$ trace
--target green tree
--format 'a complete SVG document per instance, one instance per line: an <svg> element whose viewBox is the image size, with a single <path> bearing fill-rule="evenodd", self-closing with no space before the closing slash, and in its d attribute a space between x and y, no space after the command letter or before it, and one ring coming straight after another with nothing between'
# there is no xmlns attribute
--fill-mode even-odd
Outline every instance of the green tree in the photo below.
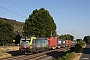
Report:
<svg viewBox="0 0 90 60"><path fill-rule="evenodd" d="M85 46L86 42L84 40L80 39L76 39L78 45L79 43L81 46Z"/></svg>
<svg viewBox="0 0 90 60"><path fill-rule="evenodd" d="M74 36L70 35L70 40L73 40L74 38Z"/></svg>
<svg viewBox="0 0 90 60"><path fill-rule="evenodd" d="M90 43L90 36L85 36L83 40L87 43Z"/></svg>
<svg viewBox="0 0 90 60"><path fill-rule="evenodd" d="M66 36L64 35L62 35L57 38L61 39L66 40Z"/></svg>
<svg viewBox="0 0 90 60"><path fill-rule="evenodd" d="M23 26L24 22L20 22L12 19L2 18L0 16L0 19L6 21L6 22L11 24L14 28L14 32L16 32L18 30L21 32L23 32Z"/></svg>
<svg viewBox="0 0 90 60"><path fill-rule="evenodd" d="M3 44L12 43L12 39L14 38L13 35L14 37L13 32L13 26L7 22L6 23L5 19L0 18L0 45Z"/></svg>
<svg viewBox="0 0 90 60"><path fill-rule="evenodd" d="M77 42L82 42L82 39L76 39Z"/></svg>
<svg viewBox="0 0 90 60"><path fill-rule="evenodd" d="M43 37L50 37L51 35L51 31L53 36L53 34L54 34L56 29L56 25L54 21L52 16L50 15L48 11L43 8L40 8L38 11L37 9L33 11L31 15L29 15L29 16L25 21L25 23L23 27L24 33L26 35L37 35Z"/></svg>
<svg viewBox="0 0 90 60"><path fill-rule="evenodd" d="M59 39L68 40L73 40L75 38L73 36L69 34L67 34L59 36Z"/></svg>

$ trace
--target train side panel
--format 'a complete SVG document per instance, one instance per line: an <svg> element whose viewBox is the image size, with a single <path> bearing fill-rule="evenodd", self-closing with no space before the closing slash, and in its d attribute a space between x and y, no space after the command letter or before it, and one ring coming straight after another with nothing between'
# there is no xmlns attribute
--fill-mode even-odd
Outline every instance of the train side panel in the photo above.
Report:
<svg viewBox="0 0 90 60"><path fill-rule="evenodd" d="M72 44L72 41L70 39L69 41L69 46L73 45Z"/></svg>
<svg viewBox="0 0 90 60"><path fill-rule="evenodd" d="M48 46L48 40L46 39L37 39L36 41L36 45L37 49L39 47L47 48Z"/></svg>
<svg viewBox="0 0 90 60"><path fill-rule="evenodd" d="M30 51L33 52L37 52L46 50L48 47L48 40L45 38L36 38L36 40L33 40L32 43L32 47ZM30 47L31 47L31 46L30 45Z"/></svg>
<svg viewBox="0 0 90 60"><path fill-rule="evenodd" d="M72 41L72 45L74 45L78 42L75 40L74 40Z"/></svg>
<svg viewBox="0 0 90 60"><path fill-rule="evenodd" d="M49 42L49 48L55 49L57 46L57 38L48 38Z"/></svg>
<svg viewBox="0 0 90 60"><path fill-rule="evenodd" d="M58 48L61 47L65 47L65 40L59 39L58 38L57 44Z"/></svg>
<svg viewBox="0 0 90 60"><path fill-rule="evenodd" d="M66 46L68 46L72 45L72 41L70 40L66 40L65 44L66 42Z"/></svg>
<svg viewBox="0 0 90 60"><path fill-rule="evenodd" d="M66 48L69 44L68 40L65 40L65 42Z"/></svg>

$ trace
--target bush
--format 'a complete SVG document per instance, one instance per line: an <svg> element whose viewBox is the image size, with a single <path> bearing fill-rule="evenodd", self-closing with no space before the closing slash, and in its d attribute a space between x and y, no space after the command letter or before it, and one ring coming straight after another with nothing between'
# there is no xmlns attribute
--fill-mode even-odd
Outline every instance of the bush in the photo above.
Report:
<svg viewBox="0 0 90 60"><path fill-rule="evenodd" d="M72 56L72 53L67 53L66 55L61 58L57 59L60 60L70 60L68 59L72 58L73 54Z"/></svg>
<svg viewBox="0 0 90 60"><path fill-rule="evenodd" d="M76 44L75 47L71 47L70 50L72 52L79 52L82 47L80 44Z"/></svg>
<svg viewBox="0 0 90 60"><path fill-rule="evenodd" d="M85 41L81 41L77 43L81 45L81 46L85 46L86 42Z"/></svg>
<svg viewBox="0 0 90 60"><path fill-rule="evenodd" d="M71 47L70 50L72 53L75 49L75 47Z"/></svg>
<svg viewBox="0 0 90 60"><path fill-rule="evenodd" d="M74 48L74 51L77 52L83 47L79 44L76 44Z"/></svg>
<svg viewBox="0 0 90 60"><path fill-rule="evenodd" d="M83 43L80 45L85 46L86 42L84 40Z"/></svg>

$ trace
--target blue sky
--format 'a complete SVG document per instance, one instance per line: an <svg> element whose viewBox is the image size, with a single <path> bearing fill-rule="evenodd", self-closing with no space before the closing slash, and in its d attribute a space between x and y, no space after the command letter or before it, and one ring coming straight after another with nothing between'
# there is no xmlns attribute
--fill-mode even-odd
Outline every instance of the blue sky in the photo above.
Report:
<svg viewBox="0 0 90 60"><path fill-rule="evenodd" d="M33 10L42 8L42 7L48 10L50 14L53 18L57 26L57 32L59 35L64 34L70 34L74 36L76 40L78 38L79 38L83 39L84 37L85 36L90 35L90 0L0 0L0 7L1 5L0 10L0 17L12 19L16 19L18 21L24 22L27 17L28 19L28 17L32 12ZM4 10L6 9L11 10L10 11ZM15 13L9 12L11 11L16 12ZM20 14L20 15L14 14L17 13ZM2 6L3 8L1 8ZM4 7L5 9L3 9ZM20 16L21 14L22 16Z"/></svg>

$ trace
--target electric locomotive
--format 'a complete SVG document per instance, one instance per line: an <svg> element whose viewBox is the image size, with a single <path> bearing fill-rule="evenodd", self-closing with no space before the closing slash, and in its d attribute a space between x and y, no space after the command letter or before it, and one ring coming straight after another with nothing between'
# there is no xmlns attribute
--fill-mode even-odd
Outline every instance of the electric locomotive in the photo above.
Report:
<svg viewBox="0 0 90 60"><path fill-rule="evenodd" d="M29 52L33 53L34 52L38 52L47 50L49 46L48 47L48 42L47 38L37 38L33 36L31 37L27 37L23 36L20 41L20 46L19 51L20 49L21 53Z"/></svg>
<svg viewBox="0 0 90 60"><path fill-rule="evenodd" d="M22 37L21 37L19 50L22 54L23 51L24 54L27 50L28 52L30 48L30 41L29 37L24 36Z"/></svg>

